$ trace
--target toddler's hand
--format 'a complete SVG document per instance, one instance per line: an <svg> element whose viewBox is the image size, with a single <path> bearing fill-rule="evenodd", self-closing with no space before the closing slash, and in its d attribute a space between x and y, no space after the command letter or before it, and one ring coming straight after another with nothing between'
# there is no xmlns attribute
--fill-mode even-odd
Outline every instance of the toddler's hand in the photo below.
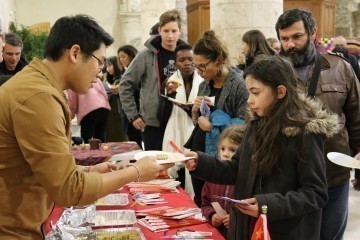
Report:
<svg viewBox="0 0 360 240"><path fill-rule="evenodd" d="M211 220L211 222L212 226L216 227L216 228L221 226L223 223L222 224L223 218L221 217L217 214L213 214Z"/></svg>

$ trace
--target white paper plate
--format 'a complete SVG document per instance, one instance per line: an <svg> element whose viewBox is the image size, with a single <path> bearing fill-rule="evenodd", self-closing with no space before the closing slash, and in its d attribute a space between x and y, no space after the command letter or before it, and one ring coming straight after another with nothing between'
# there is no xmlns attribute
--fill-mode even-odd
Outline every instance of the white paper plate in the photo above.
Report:
<svg viewBox="0 0 360 240"><path fill-rule="evenodd" d="M156 157L157 154L164 154L168 155L168 159L166 160L157 160L157 163L160 164L172 163L184 161L191 159L193 158L191 157L186 157L182 154L178 153L174 153L162 151L143 151L143 152L136 153L134 157L137 161L138 160L141 158L148 156L152 156Z"/></svg>
<svg viewBox="0 0 360 240"><path fill-rule="evenodd" d="M356 159L345 154L344 154L337 152L329 152L327 155L328 159L332 162L336 164L344 167L355 168L360 169L360 161Z"/></svg>

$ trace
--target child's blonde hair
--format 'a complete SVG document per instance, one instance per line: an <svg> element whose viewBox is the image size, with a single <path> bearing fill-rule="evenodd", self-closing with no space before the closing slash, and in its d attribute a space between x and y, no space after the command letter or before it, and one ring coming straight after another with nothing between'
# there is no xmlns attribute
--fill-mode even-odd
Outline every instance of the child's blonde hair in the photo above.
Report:
<svg viewBox="0 0 360 240"><path fill-rule="evenodd" d="M245 127L246 126L237 124L238 125L231 125L224 129L219 138L219 143L225 139L229 139L232 143L240 145L243 139L245 130Z"/></svg>

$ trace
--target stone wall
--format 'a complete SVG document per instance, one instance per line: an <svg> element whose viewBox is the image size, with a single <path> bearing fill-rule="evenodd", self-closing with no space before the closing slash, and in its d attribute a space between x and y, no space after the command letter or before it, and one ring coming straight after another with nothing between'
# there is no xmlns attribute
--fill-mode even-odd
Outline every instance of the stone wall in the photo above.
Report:
<svg viewBox="0 0 360 240"><path fill-rule="evenodd" d="M336 3L336 8L335 29L335 35L342 35L346 37L360 37L360 36L355 34L356 30L355 22L354 20L353 13L360 10L359 3L360 5L360 0L337 0ZM360 25L359 27L356 28L360 28Z"/></svg>
<svg viewBox="0 0 360 240"><path fill-rule="evenodd" d="M9 23L12 21L15 21L16 10L14 0L0 0L0 32L7 32L8 30Z"/></svg>
<svg viewBox="0 0 360 240"><path fill-rule="evenodd" d="M242 43L242 35L246 32L252 29L257 29L263 32L266 37L276 37L275 25L278 18L283 11L283 0L254 0L250 1L246 0L210 0L210 23L211 27L223 40L227 46L230 54L231 62L234 66L236 63L236 58L240 51Z"/></svg>

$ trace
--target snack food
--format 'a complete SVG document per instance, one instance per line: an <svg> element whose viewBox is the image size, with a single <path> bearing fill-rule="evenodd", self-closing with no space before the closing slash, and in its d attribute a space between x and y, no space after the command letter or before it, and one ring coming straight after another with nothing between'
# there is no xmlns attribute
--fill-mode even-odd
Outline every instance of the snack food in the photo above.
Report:
<svg viewBox="0 0 360 240"><path fill-rule="evenodd" d="M171 83L177 86L178 87L183 85L179 82L174 80L170 80L169 83Z"/></svg>
<svg viewBox="0 0 360 240"><path fill-rule="evenodd" d="M156 154L157 160L168 160L168 155L166 154Z"/></svg>
<svg viewBox="0 0 360 240"><path fill-rule="evenodd" d="M111 232L97 233L97 240L141 240L141 238L137 230L129 230L124 232L119 232L117 231Z"/></svg>

